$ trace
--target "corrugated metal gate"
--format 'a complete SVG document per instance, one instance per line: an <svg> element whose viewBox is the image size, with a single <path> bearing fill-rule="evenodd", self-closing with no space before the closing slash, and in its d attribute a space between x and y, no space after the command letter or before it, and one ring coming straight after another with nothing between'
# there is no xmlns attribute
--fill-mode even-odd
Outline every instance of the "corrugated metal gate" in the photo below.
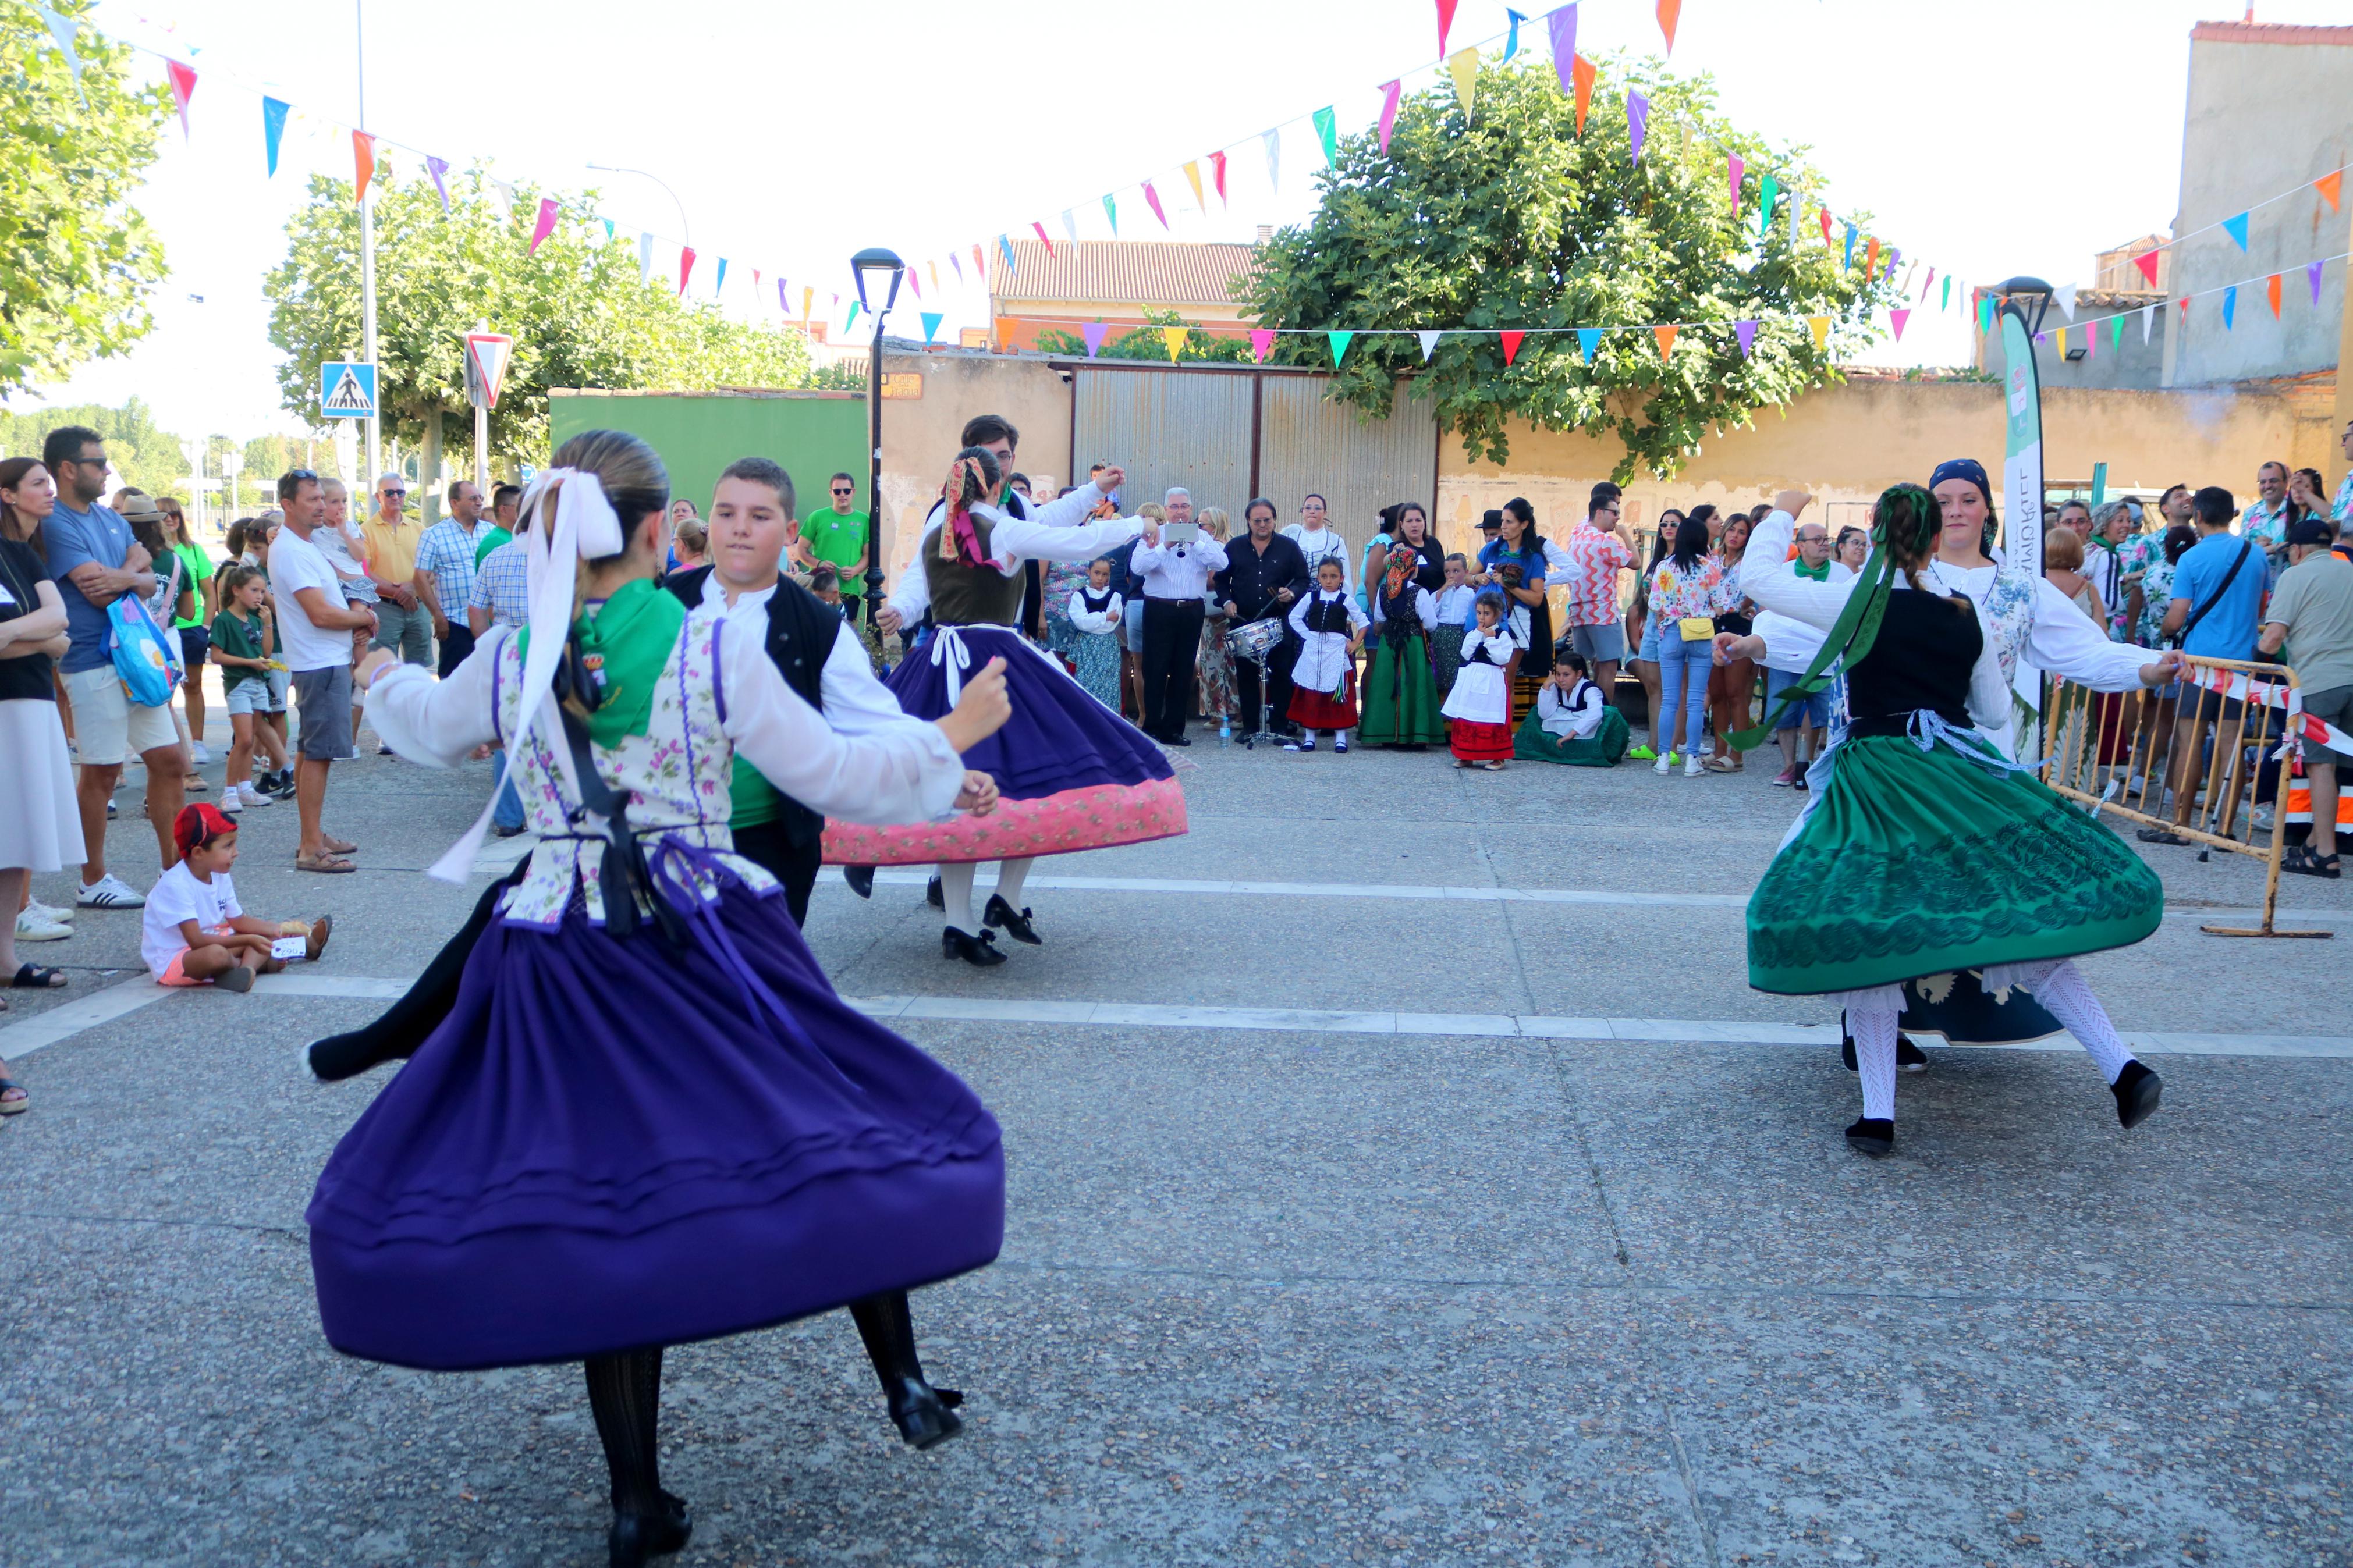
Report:
<svg viewBox="0 0 2353 1568"><path fill-rule="evenodd" d="M1158 500L1169 487L1181 485L1192 492L1197 506L1222 506L1240 529L1241 506L1255 494L1276 500L1282 522L1295 521L1300 499L1311 491L1325 496L1332 522L1355 544L1371 536L1382 507L1409 499L1435 507L1438 437L1427 407L1411 403L1401 382L1392 415L1387 419L1360 424L1356 409L1324 401L1330 376L1246 366L1172 366L1097 361L1059 364L1073 373L1071 447L1074 479L1093 461L1118 462L1129 474L1125 505Z"/></svg>

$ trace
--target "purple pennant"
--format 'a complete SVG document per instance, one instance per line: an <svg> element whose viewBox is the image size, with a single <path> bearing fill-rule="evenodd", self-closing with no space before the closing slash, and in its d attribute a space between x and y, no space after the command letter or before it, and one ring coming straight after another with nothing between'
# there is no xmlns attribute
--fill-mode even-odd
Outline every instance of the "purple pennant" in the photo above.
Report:
<svg viewBox="0 0 2353 1568"><path fill-rule="evenodd" d="M1082 335L1086 343L1089 359L1095 358L1107 332L1107 326L1100 321L1082 325Z"/></svg>
<svg viewBox="0 0 2353 1568"><path fill-rule="evenodd" d="M428 156L425 162L445 211L450 206L445 179L450 165L444 160L438 157Z"/></svg>
<svg viewBox="0 0 2353 1568"><path fill-rule="evenodd" d="M1736 322L1736 331L1744 359L1750 355L1758 323L1756 320L1747 320Z"/></svg>
<svg viewBox="0 0 2353 1568"><path fill-rule="evenodd" d="M1546 18L1557 75L1563 91L1574 97L1574 68L1577 15L1577 5L1570 4L1551 11Z"/></svg>
<svg viewBox="0 0 2353 1568"><path fill-rule="evenodd" d="M2306 272L2312 302L2316 305L2319 300L2322 282L2322 276L2325 263L2321 261L2313 261L2306 266Z"/></svg>
<svg viewBox="0 0 2353 1568"><path fill-rule="evenodd" d="M1639 163L1645 136L1649 101L1639 92L1630 91L1626 101L1630 145L1630 161Z"/></svg>

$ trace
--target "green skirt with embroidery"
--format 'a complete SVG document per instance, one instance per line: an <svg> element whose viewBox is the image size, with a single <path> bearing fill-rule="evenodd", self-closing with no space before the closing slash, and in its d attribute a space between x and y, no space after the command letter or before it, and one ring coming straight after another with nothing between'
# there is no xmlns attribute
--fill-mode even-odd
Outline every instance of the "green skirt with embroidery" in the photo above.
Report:
<svg viewBox="0 0 2353 1568"><path fill-rule="evenodd" d="M1856 990L1989 964L2068 957L2137 942L2158 929L2164 892L2158 877L2116 835L2030 774L1991 769L1940 742L1926 752L1907 737L1874 737L1845 740L1834 754L1831 779L1799 832L1772 862L1747 906L1747 942L1751 986L1783 995Z"/></svg>

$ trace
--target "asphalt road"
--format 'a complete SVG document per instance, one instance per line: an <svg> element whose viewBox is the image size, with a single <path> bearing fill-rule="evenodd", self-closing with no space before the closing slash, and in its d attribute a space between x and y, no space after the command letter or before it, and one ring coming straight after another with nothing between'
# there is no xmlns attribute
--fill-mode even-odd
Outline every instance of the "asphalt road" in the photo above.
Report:
<svg viewBox="0 0 2353 1568"><path fill-rule="evenodd" d="M966 1437L926 1456L899 1447L843 1316L673 1352L665 1409L665 1482L695 1508L690 1563L2348 1563L2348 1100L2353 1094L2348 885L2296 881L2283 901L2332 941L2253 942L2199 931L2261 893L2254 862L2157 850L2171 910L2158 937L2084 968L2168 1084L2163 1112L2130 1135L2079 1050L1935 1051L1930 1073L1900 1080L1896 1154L1865 1163L1839 1136L1858 1105L1822 1005L1746 989L1739 910L1798 804L1761 773L1693 780L1519 765L1500 775L1457 773L1439 755L1244 753L1193 747L1187 838L1046 863L1030 889L1046 944L988 973L943 963L919 884L886 880L871 904L822 884L810 937L836 982L972 1081L1005 1126L1010 1178L1007 1249L996 1267L917 1296L917 1323L934 1379L968 1392ZM25 951L75 980L0 1017L0 1048L36 1105L0 1128L0 1563L601 1563L604 1471L575 1370L423 1375L341 1359L319 1336L301 1215L319 1167L389 1071L330 1089L297 1074L299 1043L364 1018L447 936L475 895L420 875L480 807L488 766L441 774L373 754L336 769L328 826L362 845L357 876L294 873L291 805L248 816L237 886L258 912L337 916L326 960L248 995L157 992L137 969L137 914L85 911L75 940ZM134 768L110 851L127 876L153 877Z"/></svg>

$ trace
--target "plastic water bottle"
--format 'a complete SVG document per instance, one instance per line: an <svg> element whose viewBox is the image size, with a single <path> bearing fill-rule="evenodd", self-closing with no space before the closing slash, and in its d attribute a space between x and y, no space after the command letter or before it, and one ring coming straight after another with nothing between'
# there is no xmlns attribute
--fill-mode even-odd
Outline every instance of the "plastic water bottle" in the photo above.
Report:
<svg viewBox="0 0 2353 1568"><path fill-rule="evenodd" d="M1232 730L1230 717L1221 717L1219 736L1219 742L1221 747L1229 746L1232 740Z"/></svg>

